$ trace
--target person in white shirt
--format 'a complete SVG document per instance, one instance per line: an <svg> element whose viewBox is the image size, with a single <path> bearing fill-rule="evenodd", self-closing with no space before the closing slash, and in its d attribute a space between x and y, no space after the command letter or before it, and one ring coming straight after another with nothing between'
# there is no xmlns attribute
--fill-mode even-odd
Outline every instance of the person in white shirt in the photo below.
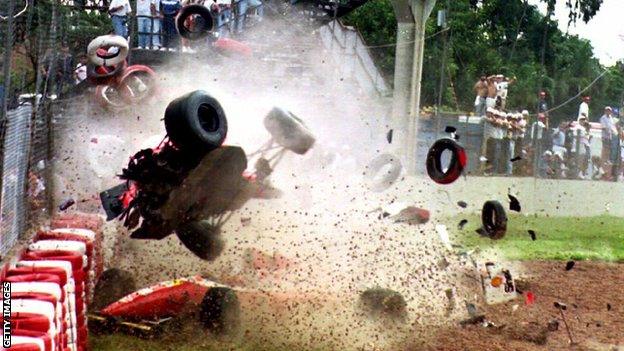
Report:
<svg viewBox="0 0 624 351"><path fill-rule="evenodd" d="M602 129L602 138L601 161L603 165L610 159L611 153L611 148L614 140L617 135L617 130L615 121L611 114L612 114L612 110L610 106L606 106L604 110L604 114L600 117L600 122Z"/></svg>
<svg viewBox="0 0 624 351"><path fill-rule="evenodd" d="M76 67L73 73L73 76L75 85L77 85L84 81L87 77L87 68L88 58L85 54L79 57L79 62Z"/></svg>
<svg viewBox="0 0 624 351"><path fill-rule="evenodd" d="M505 110L508 93L508 89L509 85L515 83L515 77L510 79L499 73L496 77L497 100L500 100L500 109Z"/></svg>
<svg viewBox="0 0 624 351"><path fill-rule="evenodd" d="M157 21L156 0L137 0L136 4L136 8L138 32L138 44L139 48L148 48L151 46L159 47L161 43L154 43L152 42L155 36L150 35L155 32L153 30L152 20Z"/></svg>
<svg viewBox="0 0 624 351"><path fill-rule="evenodd" d="M109 15L110 13L115 34L123 37L127 39L128 38L127 23L127 15L131 13L132 11L128 0L112 0L109 6Z"/></svg>
<svg viewBox="0 0 624 351"><path fill-rule="evenodd" d="M484 170L485 173L491 173L496 171L496 160L500 151L500 146L498 140L498 136L499 132L497 123L497 119L495 115L496 111L491 107L486 109L486 114L482 118L484 130L484 144L482 148L484 155L481 156L486 160L487 164Z"/></svg>
<svg viewBox="0 0 624 351"><path fill-rule="evenodd" d="M583 114L589 121L589 107L588 103L590 102L590 97L588 96L584 96L582 102L579 106L578 116L577 117L577 121L581 121L580 120Z"/></svg>
<svg viewBox="0 0 624 351"><path fill-rule="evenodd" d="M591 154L591 142L590 125L586 117L587 116L582 115L579 119L578 125L575 129L575 140L578 138L580 145L579 150L581 157L582 155L579 176L579 178L584 179L589 175L588 171L592 155ZM576 145L573 146L576 148Z"/></svg>

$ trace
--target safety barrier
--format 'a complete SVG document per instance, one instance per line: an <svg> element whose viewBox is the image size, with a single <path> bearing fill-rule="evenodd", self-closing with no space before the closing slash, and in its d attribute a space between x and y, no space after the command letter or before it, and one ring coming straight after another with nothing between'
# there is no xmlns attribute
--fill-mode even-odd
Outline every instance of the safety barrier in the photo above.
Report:
<svg viewBox="0 0 624 351"><path fill-rule="evenodd" d="M16 261L5 264L0 272L3 292L3 302L10 298L10 318L5 306L3 319L10 319L11 330L10 334L11 350L63 351L81 351L88 350L87 307L93 295L94 284L102 270L103 263L102 248L102 231L103 219L96 215L74 213L58 215L53 218L48 226L41 228L33 239L22 252L18 254Z"/></svg>

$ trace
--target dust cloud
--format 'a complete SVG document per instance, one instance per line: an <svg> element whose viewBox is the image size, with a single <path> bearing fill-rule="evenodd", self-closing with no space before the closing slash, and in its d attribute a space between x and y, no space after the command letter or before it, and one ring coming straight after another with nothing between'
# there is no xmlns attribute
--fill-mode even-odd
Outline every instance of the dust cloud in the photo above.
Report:
<svg viewBox="0 0 624 351"><path fill-rule="evenodd" d="M165 134L162 120L165 107L171 99L197 89L206 90L220 101L227 115L229 128L226 144L242 146L249 155L270 138L262 123L264 116L275 104L288 109L305 121L317 138L314 148L303 156L288 153L271 176L272 184L283 192L282 198L271 200L252 199L222 227L222 236L226 244L225 251L213 262L202 261L186 250L173 234L162 241L132 241L118 223L112 222L107 230L108 266L127 269L135 273L140 286L178 277L199 274L230 284L239 290L246 332L243 340L269 344L298 345L304 349L372 350L377 349L398 350L423 327L450 323L465 317L464 301L474 301L475 283L464 277L471 264L444 248L434 229L434 221L420 225L398 223L379 215L390 206L396 208L412 205L430 210L433 218L449 206L448 195L426 179L401 176L398 182L382 193L371 192L363 181L366 164L378 154L392 151L386 140L391 106L390 100L361 93L353 79L338 75L335 63L321 46L316 28L264 23L262 28L246 39L255 50L252 58L222 57L202 48L196 53L178 53L166 64L157 68L159 91L148 104L119 112L106 111L94 105L88 96L67 106L56 118L58 147L54 165L56 176L56 199L77 198L76 210L99 211L96 193L119 183L115 177L139 148L156 147ZM406 316L400 320L372 316L362 310L359 293L374 287L391 289L400 293L407 303ZM267 258L272 263L263 268L253 267L253 255ZM247 163L253 168L255 157Z"/></svg>

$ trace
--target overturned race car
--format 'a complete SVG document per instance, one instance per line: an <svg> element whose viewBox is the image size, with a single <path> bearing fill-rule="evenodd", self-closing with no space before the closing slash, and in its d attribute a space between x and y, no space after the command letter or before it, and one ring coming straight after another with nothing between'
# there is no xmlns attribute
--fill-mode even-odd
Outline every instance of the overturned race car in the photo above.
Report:
<svg viewBox="0 0 624 351"><path fill-rule="evenodd" d="M162 239L174 232L185 246L202 259L214 259L220 253L219 240L220 228L232 212L240 208L251 198L271 198L279 195L279 191L271 186L268 179L273 169L287 151L304 154L315 144L315 138L303 122L290 112L279 108L273 108L264 119L264 124L272 138L258 150L248 155L257 157L254 172L247 173L248 157L241 147L223 145L229 127L224 110L216 99L204 91L194 91L172 101L166 109L164 119L167 135L156 148L141 150L134 155L119 177L126 182L101 193L100 197L109 221L118 217L128 229L133 230L131 237L137 239Z"/></svg>

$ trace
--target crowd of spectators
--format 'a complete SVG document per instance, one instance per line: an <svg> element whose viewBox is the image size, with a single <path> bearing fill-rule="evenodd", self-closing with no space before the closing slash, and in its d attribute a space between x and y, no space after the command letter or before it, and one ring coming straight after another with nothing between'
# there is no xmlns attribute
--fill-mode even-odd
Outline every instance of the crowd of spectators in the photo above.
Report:
<svg viewBox="0 0 624 351"><path fill-rule="evenodd" d="M248 24L247 19L248 15L255 14L258 22L262 20L264 10L262 0L136 0L136 12L138 43L140 49L164 50L177 51L181 44L181 51L193 52L189 42L180 39L175 26L175 17L183 6L194 4L207 7L212 14L215 32L222 37L233 35L241 35ZM128 39L128 20L132 14L132 9L128 0L112 0L108 9L115 34ZM193 19L190 19L188 25L193 27Z"/></svg>
<svg viewBox="0 0 624 351"><path fill-rule="evenodd" d="M546 93L541 91L534 121L526 108L520 112L508 110L506 104L509 84L514 82L515 78L510 79L500 75L481 77L474 87L476 95L475 104L475 113L482 118L484 138L482 143L481 170L484 175L531 175L543 178L596 179L617 181L623 174L622 163L624 156L624 120L619 120L611 107L606 106L602 115L594 118L596 122L590 123L589 96L583 97L578 110L578 114L569 120L560 122L554 127L550 125L549 110Z"/></svg>

